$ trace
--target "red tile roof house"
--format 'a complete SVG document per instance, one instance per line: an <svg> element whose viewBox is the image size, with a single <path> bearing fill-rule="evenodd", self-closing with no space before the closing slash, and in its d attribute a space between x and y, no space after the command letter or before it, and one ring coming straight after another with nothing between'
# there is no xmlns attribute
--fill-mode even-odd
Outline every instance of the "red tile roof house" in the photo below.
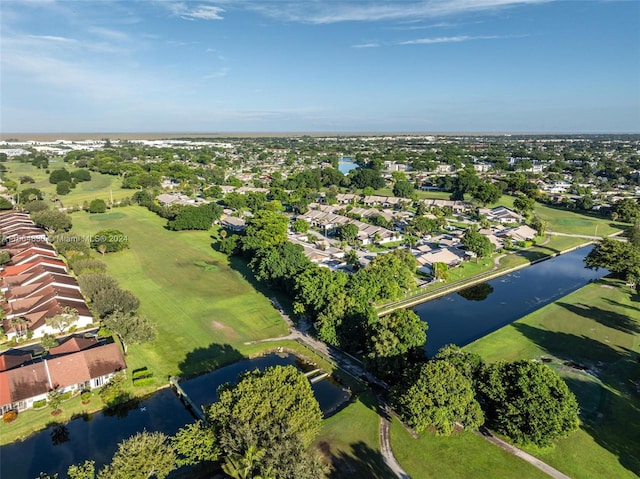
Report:
<svg viewBox="0 0 640 479"><path fill-rule="evenodd" d="M47 355L40 358L33 358L30 353L15 349L0 354L0 414L13 410L21 411L32 408L34 401L46 399L49 392L56 388L61 392L78 392L99 387L107 383L117 372L126 370L126 364L118 343L101 341L94 338L86 338L72 335L56 348L52 348Z"/></svg>

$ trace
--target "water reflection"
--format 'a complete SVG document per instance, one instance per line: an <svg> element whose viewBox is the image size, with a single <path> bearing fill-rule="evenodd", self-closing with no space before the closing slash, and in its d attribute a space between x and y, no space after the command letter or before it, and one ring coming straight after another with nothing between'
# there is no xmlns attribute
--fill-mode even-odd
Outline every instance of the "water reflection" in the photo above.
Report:
<svg viewBox="0 0 640 479"><path fill-rule="evenodd" d="M558 256L486 283L493 290L482 299L482 292L489 292L486 286L482 286L483 291L465 291L421 304L412 309L429 325L426 347L427 356L432 356L444 345L452 343L462 346L518 319L576 290L590 282L605 276L609 272L602 269L596 271L585 268L583 259L593 247L589 246L564 255Z"/></svg>

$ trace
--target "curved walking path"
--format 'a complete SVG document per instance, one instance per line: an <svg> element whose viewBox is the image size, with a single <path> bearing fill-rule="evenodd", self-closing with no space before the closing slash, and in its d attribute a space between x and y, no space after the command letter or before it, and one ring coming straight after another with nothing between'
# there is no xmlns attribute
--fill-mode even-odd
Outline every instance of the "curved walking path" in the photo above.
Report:
<svg viewBox="0 0 640 479"><path fill-rule="evenodd" d="M507 452L516 456L530 464L555 479L572 479L561 472L535 457L510 444L503 440L495 436L485 429L481 431L475 431L476 434Z"/></svg>
<svg viewBox="0 0 640 479"><path fill-rule="evenodd" d="M290 328L290 333L286 336L266 339L245 343L249 344L287 340L295 340L305 344L312 349L327 357L339 367L353 376L360 379L364 379L368 382L384 389L389 389L388 385L369 372L364 369L364 365L356 358L312 337L305 332L296 329L295 324L282 308L276 299L272 297L272 302L284 320ZM390 437L390 419L393 413L390 406L377 394L378 410L380 418L379 432L380 450L385 463L398 479L410 479L409 475L405 472L393 454ZM509 453L527 462L555 479L572 479L564 474L540 460L495 436L487 429L483 427L482 432L476 431L475 433Z"/></svg>

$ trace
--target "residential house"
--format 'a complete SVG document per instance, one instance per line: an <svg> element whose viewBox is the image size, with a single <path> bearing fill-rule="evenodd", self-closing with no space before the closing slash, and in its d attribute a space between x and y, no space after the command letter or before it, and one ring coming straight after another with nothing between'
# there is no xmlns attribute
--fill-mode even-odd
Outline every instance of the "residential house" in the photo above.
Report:
<svg viewBox="0 0 640 479"><path fill-rule="evenodd" d="M43 356L34 358L29 351L13 349L0 354L0 414L12 410L21 411L32 408L35 401L47 399L48 393L55 389L62 393L94 389L107 383L117 372L126 370L126 363L117 343L78 336L72 336Z"/></svg>

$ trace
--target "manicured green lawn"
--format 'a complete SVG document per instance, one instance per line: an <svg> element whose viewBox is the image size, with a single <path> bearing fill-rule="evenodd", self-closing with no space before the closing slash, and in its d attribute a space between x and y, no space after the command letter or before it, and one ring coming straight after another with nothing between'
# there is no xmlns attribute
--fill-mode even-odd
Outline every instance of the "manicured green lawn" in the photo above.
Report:
<svg viewBox="0 0 640 479"><path fill-rule="evenodd" d="M324 421L321 433L316 442L316 446L322 454L326 458L333 464L334 470L330 477L334 479L386 479L394 476L386 466L380 453L379 440L379 417L376 411L376 400L371 392L362 393L352 404Z"/></svg>
<svg viewBox="0 0 640 479"><path fill-rule="evenodd" d="M578 234L590 236L607 236L628 226L619 222L615 222L610 219L587 215L567 210L560 207L553 207L536 203L535 211L542 220L547 221L549 230L554 231L573 234Z"/></svg>
<svg viewBox="0 0 640 479"><path fill-rule="evenodd" d="M602 280L585 287L469 345L465 349L479 354L487 361L548 358L551 364L565 379L578 398L581 408L582 425L580 430L569 437L558 441L555 447L540 450L529 448L530 452L573 478L611 477L622 478L640 476L640 458L637 453L640 448L640 399L636 385L640 383L640 308L637 295L622 283L612 280ZM587 368L588 373L563 364L567 360Z"/></svg>
<svg viewBox="0 0 640 479"><path fill-rule="evenodd" d="M164 383L168 375L190 375L214 368L239 357L246 341L286 335L286 325L268 299L256 291L240 273L230 268L226 256L212 250L211 232L173 232L164 228L166 221L140 206L130 206L99 215L78 212L73 215L73 232L84 235L91 235L104 228L117 228L128 236L132 248L123 252L105 255L102 259L108 266L108 273L118 279L122 287L133 292L141 301L140 313L152 320L158 326L158 338L153 343L130 347L127 361L131 369L147 366Z"/></svg>
<svg viewBox="0 0 640 479"><path fill-rule="evenodd" d="M121 188L122 179L118 176L107 175L91 171L91 181L78 183L75 189L72 189L70 193L59 197L65 207L82 206L84 201L89 202L94 199L103 199L108 203L112 197L116 201L132 195L134 191ZM19 185L19 190L34 187L39 189L46 193L45 199L49 201L52 196L56 196L56 186L48 181L49 176L44 169L37 168L28 163L21 163L17 161L10 161L4 164L8 170L8 177L17 182L21 176L31 176L36 182ZM78 169L60 161L50 163L49 172L64 167L71 172Z"/></svg>
<svg viewBox="0 0 640 479"><path fill-rule="evenodd" d="M414 439L395 418L391 427L391 443L395 457L412 479L463 479L490 478L494 479L505 478L548 478L548 476L524 461L506 452L473 433L465 431L455 432L451 437L437 436L430 432L425 432L418 439Z"/></svg>

